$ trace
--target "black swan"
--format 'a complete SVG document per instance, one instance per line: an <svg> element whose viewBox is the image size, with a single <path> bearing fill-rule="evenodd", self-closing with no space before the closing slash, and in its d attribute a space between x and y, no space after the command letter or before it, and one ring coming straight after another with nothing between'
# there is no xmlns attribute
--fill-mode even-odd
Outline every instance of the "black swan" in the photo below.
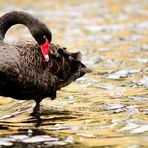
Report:
<svg viewBox="0 0 148 148"><path fill-rule="evenodd" d="M68 52L65 48L55 44L50 43L52 39L52 35L50 31L46 25L38 19L32 15L26 12L20 11L12 11L7 13L0 17L0 96L11 97L15 99L26 100L32 99L37 103L33 110L33 114L38 114L40 109L40 102L46 97L50 97L52 100L56 98L56 91L69 84L85 74L91 72L80 60L80 52L74 53ZM33 37L35 38L36 42L30 41L24 41L13 44L6 44L3 40L8 29L15 24L22 24L28 27L29 30Z"/></svg>

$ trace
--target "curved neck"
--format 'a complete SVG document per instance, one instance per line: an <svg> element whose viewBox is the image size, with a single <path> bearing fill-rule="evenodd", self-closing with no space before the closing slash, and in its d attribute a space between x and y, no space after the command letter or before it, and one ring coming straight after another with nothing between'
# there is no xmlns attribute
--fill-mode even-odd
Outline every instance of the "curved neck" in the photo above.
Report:
<svg viewBox="0 0 148 148"><path fill-rule="evenodd" d="M12 26L16 24L22 24L28 27L28 28L32 35L38 43L39 44L41 45L45 43L45 36L48 40L50 44L52 37L52 36L50 31L45 24L40 21L32 15L28 13L21 11L14 11L7 13L1 17L0 18L0 40L3 40L8 29Z"/></svg>

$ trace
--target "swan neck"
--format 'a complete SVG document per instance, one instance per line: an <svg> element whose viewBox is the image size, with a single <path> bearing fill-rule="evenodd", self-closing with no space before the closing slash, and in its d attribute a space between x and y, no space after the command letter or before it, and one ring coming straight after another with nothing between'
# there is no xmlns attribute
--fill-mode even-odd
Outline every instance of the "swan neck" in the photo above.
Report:
<svg viewBox="0 0 148 148"><path fill-rule="evenodd" d="M4 40L5 35L9 28L14 25L17 24L22 24L26 26L29 30L32 35L38 43L39 44L41 44L46 41L45 40L43 37L44 36L46 36L50 44L52 36L50 31L45 24L41 22L36 18L32 15L26 12L20 11L12 11L8 13L7 13L1 17L0 18L0 40Z"/></svg>

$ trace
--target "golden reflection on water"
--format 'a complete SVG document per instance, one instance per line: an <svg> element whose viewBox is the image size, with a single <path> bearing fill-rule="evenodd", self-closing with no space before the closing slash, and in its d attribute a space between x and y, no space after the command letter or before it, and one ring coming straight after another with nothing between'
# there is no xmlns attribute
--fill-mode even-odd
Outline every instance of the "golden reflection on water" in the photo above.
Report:
<svg viewBox="0 0 148 148"><path fill-rule="evenodd" d="M45 1L41 0L35 1L26 0L22 1L15 0L9 1L0 0L0 15L11 10L22 10L29 11L40 18L48 24L53 34L53 42L63 45L74 51L82 50L84 62L91 68L93 72L59 91L57 100L53 101L47 98L42 101L42 115L39 119L35 119L30 116L34 103L33 101L17 101L10 98L0 97L0 147L5 145L16 147L21 146L22 143L35 145L38 142L45 147L56 145L68 147L124 147L133 148L148 147L147 133L148 129L148 66L148 41L147 37L148 33L148 4L146 0L123 0L119 1L115 0L93 1L74 0L70 1L64 0ZM12 42L31 38L28 31L21 26L18 26L11 29L7 35L5 41ZM59 138L54 140L41 135L49 135L53 138ZM33 142L36 138L37 142ZM35 137L39 135L41 137Z"/></svg>

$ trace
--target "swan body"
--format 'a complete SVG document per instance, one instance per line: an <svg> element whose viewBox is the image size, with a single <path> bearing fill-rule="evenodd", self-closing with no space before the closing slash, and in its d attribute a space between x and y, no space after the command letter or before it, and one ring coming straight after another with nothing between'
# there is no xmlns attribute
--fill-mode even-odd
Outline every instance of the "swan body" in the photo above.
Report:
<svg viewBox="0 0 148 148"><path fill-rule="evenodd" d="M51 33L47 26L42 22L30 14L25 12L19 11L12 11L0 17L0 96L11 97L15 99L26 100L32 99L36 101L36 105L34 109L34 113L39 112L39 105L42 100L46 97L50 97L52 99L56 99L56 91L69 84L86 73L91 72L80 60L80 52L74 53L70 53L64 48L58 45L51 43L52 37ZM15 24L23 24L28 27L30 32L36 41L37 42L29 41L24 41L13 44L6 44L3 40L8 29ZM48 54L49 58L46 62L41 51L41 47L47 40L49 44L48 50L49 52Z"/></svg>

